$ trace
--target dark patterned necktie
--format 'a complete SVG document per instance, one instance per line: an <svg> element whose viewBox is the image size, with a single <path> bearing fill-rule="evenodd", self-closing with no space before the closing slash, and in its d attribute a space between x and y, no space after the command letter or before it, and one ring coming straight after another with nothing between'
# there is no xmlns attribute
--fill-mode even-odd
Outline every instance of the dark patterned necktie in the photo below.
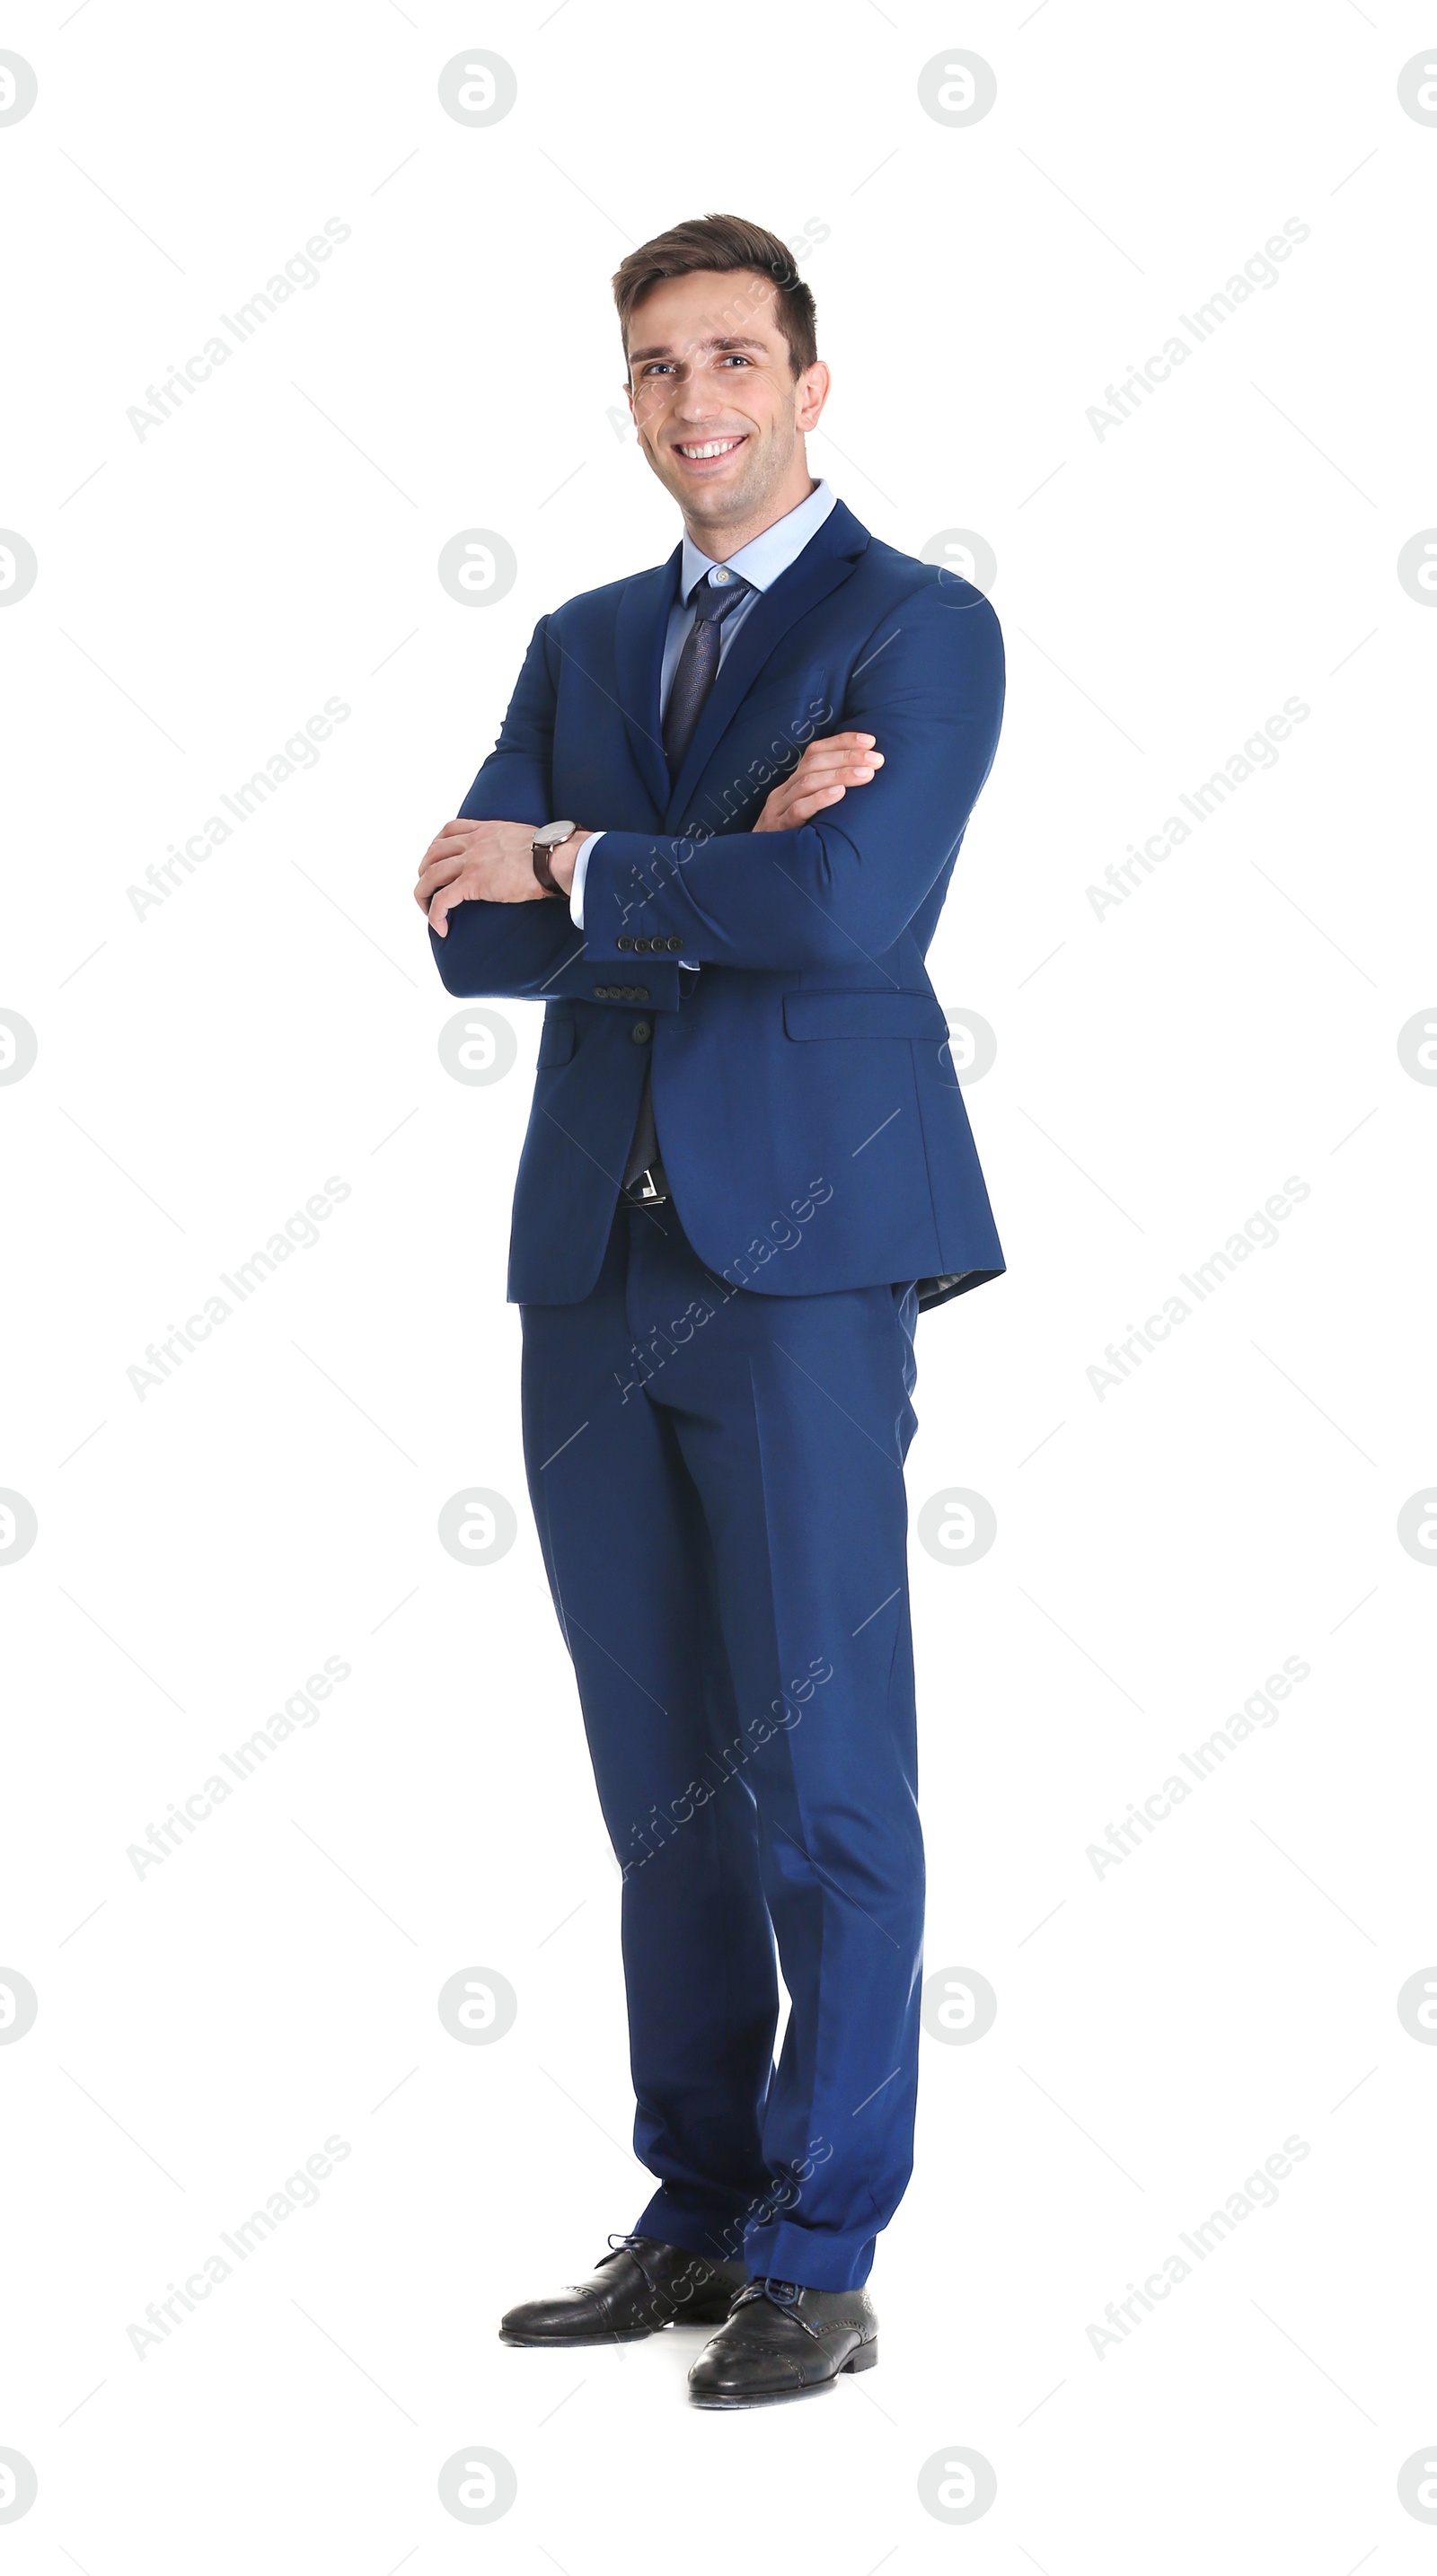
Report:
<svg viewBox="0 0 1437 2576"><path fill-rule="evenodd" d="M716 567L694 591L695 620L679 655L663 716L662 741L671 781L676 783L719 666L722 622L754 588L725 567ZM658 1144L652 1103L651 1074L646 1067L637 1123L624 1169L624 1185L627 1189L658 1164Z"/></svg>
<svg viewBox="0 0 1437 2576"><path fill-rule="evenodd" d="M671 781L677 781L719 666L722 622L751 592L752 586L722 566L707 575L694 594L695 620L681 650L663 717L662 741Z"/></svg>

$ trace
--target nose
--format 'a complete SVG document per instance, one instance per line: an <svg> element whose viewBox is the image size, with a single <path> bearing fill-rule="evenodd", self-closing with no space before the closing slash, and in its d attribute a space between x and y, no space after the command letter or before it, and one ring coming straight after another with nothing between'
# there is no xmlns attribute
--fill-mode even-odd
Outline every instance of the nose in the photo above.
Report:
<svg viewBox="0 0 1437 2576"><path fill-rule="evenodd" d="M715 385L707 370L701 368L691 368L677 387L672 414L678 423L696 425L714 422L726 408L722 390Z"/></svg>

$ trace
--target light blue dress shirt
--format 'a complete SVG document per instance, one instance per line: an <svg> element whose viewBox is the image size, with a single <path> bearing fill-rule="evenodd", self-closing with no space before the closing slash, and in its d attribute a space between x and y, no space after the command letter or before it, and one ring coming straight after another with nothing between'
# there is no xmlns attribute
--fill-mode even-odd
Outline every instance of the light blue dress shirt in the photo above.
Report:
<svg viewBox="0 0 1437 2576"><path fill-rule="evenodd" d="M791 566L836 506L836 497L825 481L819 481L810 496L723 562L750 585L751 594L723 620L720 630L719 669L757 598ZM678 597L669 615L661 673L660 714L664 711L683 645L696 619L692 593L714 568L715 559L708 558L684 533ZM587 835L577 853L569 906L575 926L583 928L583 894L589 855L602 832Z"/></svg>

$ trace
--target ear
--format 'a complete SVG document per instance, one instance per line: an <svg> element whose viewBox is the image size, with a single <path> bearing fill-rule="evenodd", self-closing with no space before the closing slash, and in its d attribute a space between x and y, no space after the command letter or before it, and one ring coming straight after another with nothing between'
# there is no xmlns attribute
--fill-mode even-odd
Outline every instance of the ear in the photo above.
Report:
<svg viewBox="0 0 1437 2576"><path fill-rule="evenodd" d="M799 377L797 389L796 428L805 434L816 426L826 402L831 382L830 371L824 362L816 361Z"/></svg>

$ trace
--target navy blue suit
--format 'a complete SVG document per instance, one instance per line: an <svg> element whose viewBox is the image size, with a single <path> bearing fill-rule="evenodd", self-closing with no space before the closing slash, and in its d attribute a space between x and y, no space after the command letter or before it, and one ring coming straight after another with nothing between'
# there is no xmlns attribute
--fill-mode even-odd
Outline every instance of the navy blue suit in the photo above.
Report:
<svg viewBox="0 0 1437 2576"><path fill-rule="evenodd" d="M981 593L876 542L840 503L742 621L672 786L660 747L659 666L680 560L573 600L538 625L500 736L461 813L537 824L567 813L594 830L579 932L562 903L461 904L433 953L451 992L547 999L534 1103L515 1202L509 1293L524 1309L524 1447L555 1608L574 1662L602 1811L624 1874L623 1933L639 2154L659 2183L640 2230L821 2289L859 2284L911 2171L923 1902L902 1463L911 1435L915 1314L1004 1267L925 959L970 810L994 756L1004 691L999 625ZM870 731L887 765L812 825L753 834L764 796L816 733ZM617 1204L648 1061L668 1202L643 1211ZM775 1942L792 2008L777 2068Z"/></svg>
<svg viewBox="0 0 1437 2576"><path fill-rule="evenodd" d="M598 1277L642 1088L647 1041L633 1042L636 992L651 1026L653 1098L664 1170L690 1240L715 1270L767 1294L958 1276L965 1288L1001 1272L1003 1260L925 960L970 811L991 765L1003 707L1003 654L996 616L980 592L873 539L840 502L792 567L759 600L734 639L672 789L660 744L658 672L679 561L579 597L539 622L498 741L460 809L465 817L541 822L566 814L605 833L590 856L582 935L561 903L458 907L434 956L451 992L547 999L534 1106L515 1199L509 1295L523 1305L585 1297ZM767 793L816 732L871 731L887 765L812 824L776 834L751 833ZM773 1255L790 1203L817 1175L834 1191L790 1260ZM703 968L685 975L669 940Z"/></svg>

